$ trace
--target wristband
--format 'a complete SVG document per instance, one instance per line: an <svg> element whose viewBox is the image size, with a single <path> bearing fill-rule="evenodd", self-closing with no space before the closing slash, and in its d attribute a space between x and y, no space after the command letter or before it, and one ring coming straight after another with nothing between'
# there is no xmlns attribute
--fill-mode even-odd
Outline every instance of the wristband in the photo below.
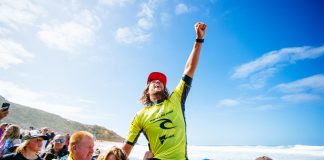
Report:
<svg viewBox="0 0 324 160"><path fill-rule="evenodd" d="M195 41L198 43L203 43L204 41L204 39L200 39L198 37Z"/></svg>

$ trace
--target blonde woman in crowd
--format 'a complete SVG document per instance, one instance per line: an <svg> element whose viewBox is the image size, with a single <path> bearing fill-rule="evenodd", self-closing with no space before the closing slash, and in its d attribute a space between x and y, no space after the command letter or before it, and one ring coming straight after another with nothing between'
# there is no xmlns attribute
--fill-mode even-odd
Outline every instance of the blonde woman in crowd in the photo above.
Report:
<svg viewBox="0 0 324 160"><path fill-rule="evenodd" d="M7 138L5 142L2 154L3 155L12 153L11 148L15 146L16 145L21 143L21 141L19 137L20 137L20 127L16 125L9 125L6 129L4 133L4 137L8 137Z"/></svg>
<svg viewBox="0 0 324 160"><path fill-rule="evenodd" d="M47 136L45 136L42 134L37 130L31 130L33 131L28 131L26 135L23 136L23 138L24 142L17 148L16 153L8 154L9 155L4 155L0 160L42 160L39 155L38 155L41 149L42 145L42 141L47 139Z"/></svg>

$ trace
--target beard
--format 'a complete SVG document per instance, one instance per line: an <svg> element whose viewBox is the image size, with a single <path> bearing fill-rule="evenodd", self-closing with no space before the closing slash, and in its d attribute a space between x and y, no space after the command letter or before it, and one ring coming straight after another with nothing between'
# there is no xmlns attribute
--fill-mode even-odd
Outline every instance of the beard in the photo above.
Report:
<svg viewBox="0 0 324 160"><path fill-rule="evenodd" d="M151 94L155 97L156 97L157 100L163 100L167 98L167 96L163 90L159 91L156 91Z"/></svg>

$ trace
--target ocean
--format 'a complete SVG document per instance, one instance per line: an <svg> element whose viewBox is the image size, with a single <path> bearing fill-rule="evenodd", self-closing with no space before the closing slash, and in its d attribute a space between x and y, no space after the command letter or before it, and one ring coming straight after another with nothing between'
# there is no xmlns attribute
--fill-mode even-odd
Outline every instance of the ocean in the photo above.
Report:
<svg viewBox="0 0 324 160"><path fill-rule="evenodd" d="M191 160L254 160L258 157L263 156L267 156L275 160L324 160L324 146L308 146L302 145L280 146L191 146L189 145L187 149L188 153L188 158ZM135 145L129 157L130 160L142 160L145 153L148 149L147 145ZM107 150L113 146L121 147L123 145L120 143L108 142L100 141L102 142L97 141L95 147L100 149L102 154Z"/></svg>

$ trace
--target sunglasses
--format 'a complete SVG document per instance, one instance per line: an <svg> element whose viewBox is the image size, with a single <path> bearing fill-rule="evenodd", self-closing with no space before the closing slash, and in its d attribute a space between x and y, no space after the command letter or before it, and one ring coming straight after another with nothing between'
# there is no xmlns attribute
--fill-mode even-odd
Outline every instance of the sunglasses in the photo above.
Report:
<svg viewBox="0 0 324 160"><path fill-rule="evenodd" d="M57 143L64 143L66 141L63 139L55 139L54 142Z"/></svg>

